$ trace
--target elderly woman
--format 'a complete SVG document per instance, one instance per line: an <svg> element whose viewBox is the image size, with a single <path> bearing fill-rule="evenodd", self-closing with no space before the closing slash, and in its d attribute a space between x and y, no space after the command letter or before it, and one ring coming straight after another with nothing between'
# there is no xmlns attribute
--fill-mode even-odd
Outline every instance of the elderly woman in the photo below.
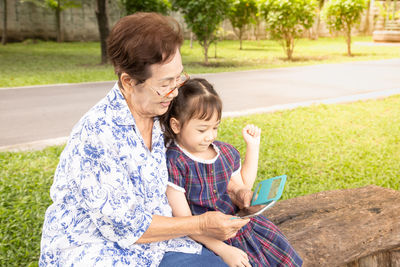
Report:
<svg viewBox="0 0 400 267"><path fill-rule="evenodd" d="M226 266L220 258L188 237L190 235L205 235L224 240L234 236L248 221L240 219L231 220L232 217L218 212L208 212L199 216L173 218L165 195L168 178L163 137L158 117L166 112L172 99L177 96L179 86L186 78L182 77L183 68L179 51L182 41L179 25L172 19L153 13L138 13L122 18L113 28L108 41L108 53L118 76L118 81L105 98L95 105L76 125L61 156L50 192L53 203L46 212L43 228L39 265L78 266Z"/></svg>

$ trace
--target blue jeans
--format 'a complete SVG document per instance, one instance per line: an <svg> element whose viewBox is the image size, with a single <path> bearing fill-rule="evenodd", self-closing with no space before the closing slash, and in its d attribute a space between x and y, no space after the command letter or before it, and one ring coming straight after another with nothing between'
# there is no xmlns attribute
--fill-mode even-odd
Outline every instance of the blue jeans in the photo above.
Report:
<svg viewBox="0 0 400 267"><path fill-rule="evenodd" d="M227 267L228 265L218 256L203 246L201 254L193 254L178 252L166 252L159 266L160 267L183 267L187 266L192 267Z"/></svg>

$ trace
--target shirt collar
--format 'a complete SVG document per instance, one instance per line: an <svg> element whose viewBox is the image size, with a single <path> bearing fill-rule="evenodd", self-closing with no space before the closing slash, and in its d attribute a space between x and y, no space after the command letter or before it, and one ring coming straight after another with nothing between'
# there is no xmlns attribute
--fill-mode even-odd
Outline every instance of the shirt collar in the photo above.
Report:
<svg viewBox="0 0 400 267"><path fill-rule="evenodd" d="M182 147L176 142L174 140L174 143L186 156L195 161L205 164L212 164L217 160L220 155L220 149L214 143L211 143L212 147L215 151L217 153L215 157L211 159L203 159L196 156L191 153Z"/></svg>
<svg viewBox="0 0 400 267"><path fill-rule="evenodd" d="M109 102L109 107L112 112L113 121L118 125L135 125L135 121L133 116L128 106L126 101L119 88L118 83L117 81L114 86L110 92L108 93L107 98Z"/></svg>
<svg viewBox="0 0 400 267"><path fill-rule="evenodd" d="M107 98L109 102L109 106L112 112L113 120L117 125L125 126L130 125L135 127L136 125L135 120L122 93L119 88L117 81L109 93L108 92ZM160 134L162 133L158 122L159 118L155 116L154 120L156 127Z"/></svg>

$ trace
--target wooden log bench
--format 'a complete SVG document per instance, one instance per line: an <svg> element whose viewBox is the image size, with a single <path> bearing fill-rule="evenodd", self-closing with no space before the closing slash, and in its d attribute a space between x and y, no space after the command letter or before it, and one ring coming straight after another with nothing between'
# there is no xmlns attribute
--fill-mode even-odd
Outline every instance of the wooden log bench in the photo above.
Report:
<svg viewBox="0 0 400 267"><path fill-rule="evenodd" d="M367 186L362 188L328 191L281 201L269 210L264 215L276 224L286 236L304 260L304 267L310 266L371 267L400 267L400 191L374 186Z"/></svg>

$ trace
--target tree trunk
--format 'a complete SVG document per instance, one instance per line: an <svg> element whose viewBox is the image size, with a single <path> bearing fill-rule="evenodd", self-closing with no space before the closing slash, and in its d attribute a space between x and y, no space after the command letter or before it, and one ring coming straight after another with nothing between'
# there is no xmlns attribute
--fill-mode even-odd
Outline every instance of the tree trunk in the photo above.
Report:
<svg viewBox="0 0 400 267"><path fill-rule="evenodd" d="M207 41L204 41L204 47L203 45L204 49L204 60L205 60L204 62L207 66L208 62L208 49L209 45Z"/></svg>
<svg viewBox="0 0 400 267"><path fill-rule="evenodd" d="M57 42L62 42L63 40L61 32L61 11L60 0L57 0L56 17L56 26Z"/></svg>
<svg viewBox="0 0 400 267"><path fill-rule="evenodd" d="M320 15L320 11L317 16L316 27L313 39L316 40L318 40L319 36L320 20L321 20Z"/></svg>
<svg viewBox="0 0 400 267"><path fill-rule="evenodd" d="M96 11L95 10L97 21L98 21L98 25L100 37L101 53L101 64L106 64L108 60L107 57L107 46L106 41L109 34L108 16L107 13L107 4L106 0L96 0L97 4Z"/></svg>
<svg viewBox="0 0 400 267"><path fill-rule="evenodd" d="M242 50L242 40L243 30L241 29L239 29L239 34L240 46L240 50Z"/></svg>
<svg viewBox="0 0 400 267"><path fill-rule="evenodd" d="M286 39L286 51L287 57L289 61L292 61L293 57L292 58L294 46L294 39L291 37L290 37Z"/></svg>
<svg viewBox="0 0 400 267"><path fill-rule="evenodd" d="M191 30L190 35L190 47L192 50L193 46L193 33Z"/></svg>
<svg viewBox="0 0 400 267"><path fill-rule="evenodd" d="M319 33L321 18L321 13L323 9L325 1L326 0L319 0L319 9L317 17L317 23L316 28L315 35L314 37L316 41L319 37Z"/></svg>
<svg viewBox="0 0 400 267"><path fill-rule="evenodd" d="M257 19L256 18L256 23L254 25L253 29L253 33L255 37L255 40L259 40L260 39L259 32L260 21Z"/></svg>
<svg viewBox="0 0 400 267"><path fill-rule="evenodd" d="M367 3L366 18L363 31L366 36L369 32L370 24L370 14L371 6L371 2L372 1L368 0Z"/></svg>
<svg viewBox="0 0 400 267"><path fill-rule="evenodd" d="M390 19L390 5L391 1L390 0L386 0L386 5L387 9L385 21L385 25L386 25L386 21L387 23Z"/></svg>
<svg viewBox="0 0 400 267"><path fill-rule="evenodd" d="M347 52L348 56L352 56L351 51L351 26L348 25L347 30L346 36L347 46Z"/></svg>
<svg viewBox="0 0 400 267"><path fill-rule="evenodd" d="M3 24L2 41L2 45L5 45L7 42L7 0L3 0L4 5L3 16Z"/></svg>

